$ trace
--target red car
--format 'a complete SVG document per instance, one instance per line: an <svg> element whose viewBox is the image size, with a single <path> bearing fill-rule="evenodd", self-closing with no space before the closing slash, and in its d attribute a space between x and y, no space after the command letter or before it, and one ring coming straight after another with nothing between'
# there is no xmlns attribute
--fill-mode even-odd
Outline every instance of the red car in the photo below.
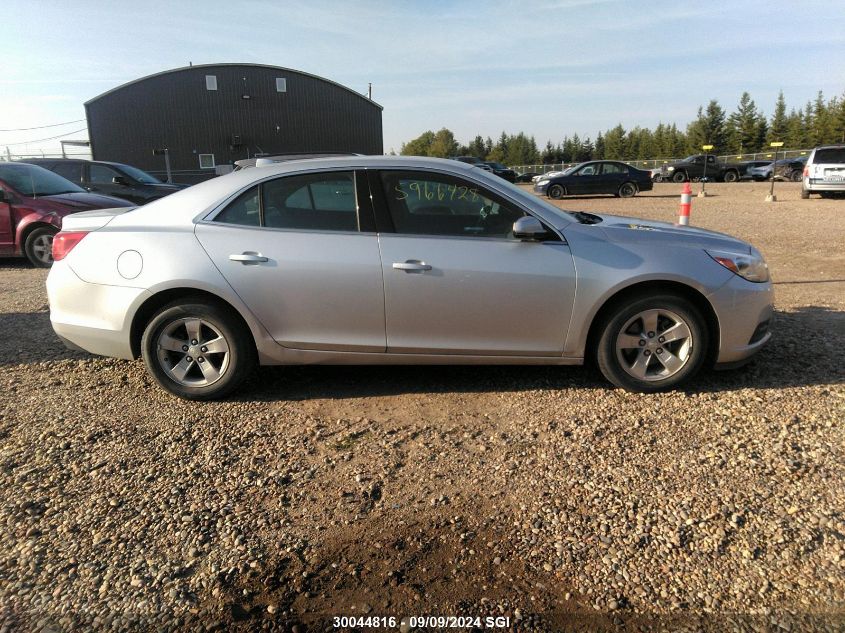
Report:
<svg viewBox="0 0 845 633"><path fill-rule="evenodd" d="M73 213L97 209L135 206L127 201L113 197L90 193L62 177L41 167L24 163L0 163L0 256L26 256L36 267L50 267L52 263L52 237L60 230L63 217Z"/></svg>

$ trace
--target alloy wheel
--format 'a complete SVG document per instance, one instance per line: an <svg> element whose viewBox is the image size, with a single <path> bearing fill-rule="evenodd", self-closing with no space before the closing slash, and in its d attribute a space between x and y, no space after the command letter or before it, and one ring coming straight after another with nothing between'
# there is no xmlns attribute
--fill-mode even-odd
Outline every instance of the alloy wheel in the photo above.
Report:
<svg viewBox="0 0 845 633"><path fill-rule="evenodd" d="M53 234L49 233L44 233L35 237L32 243L32 253L40 262L46 266L52 265L53 261L52 250Z"/></svg>
<svg viewBox="0 0 845 633"><path fill-rule="evenodd" d="M647 381L664 380L676 374L683 369L692 356L693 346L693 338L690 326L675 312L662 309L652 309L639 312L627 321L620 330L616 338L615 347L617 358L624 371L636 379Z"/></svg>
<svg viewBox="0 0 845 633"><path fill-rule="evenodd" d="M226 372L229 366L230 354L230 344L216 326L205 319L187 317L174 320L163 328L156 341L157 359L160 366L173 381L182 386L189 387L199 387L211 385L219 380Z"/></svg>

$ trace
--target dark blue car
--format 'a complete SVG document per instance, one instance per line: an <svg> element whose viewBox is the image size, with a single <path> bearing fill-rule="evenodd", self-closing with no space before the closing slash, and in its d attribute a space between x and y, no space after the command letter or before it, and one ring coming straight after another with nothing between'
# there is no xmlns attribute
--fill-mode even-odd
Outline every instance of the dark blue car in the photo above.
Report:
<svg viewBox="0 0 845 633"><path fill-rule="evenodd" d="M652 182L650 173L619 161L590 161L570 167L560 175L549 178L542 176L534 185L534 192L556 200L568 195L580 195L609 194L620 197L631 197L642 191L652 190Z"/></svg>

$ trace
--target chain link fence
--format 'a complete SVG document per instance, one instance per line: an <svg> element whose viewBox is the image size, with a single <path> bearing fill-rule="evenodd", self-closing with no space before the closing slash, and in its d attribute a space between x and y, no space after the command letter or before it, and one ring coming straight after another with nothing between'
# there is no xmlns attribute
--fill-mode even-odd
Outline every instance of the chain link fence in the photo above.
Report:
<svg viewBox="0 0 845 633"><path fill-rule="evenodd" d="M774 160L774 150L753 153L742 153L717 156L717 161L721 163L757 160ZM539 164L511 166L510 168L521 174L530 172L545 173L562 170L580 163L570 163ZM658 168L665 164L681 161L683 157L678 158L663 158L644 160L622 160L622 162L640 169L649 170ZM792 150L777 151L778 159L793 158L809 155L812 149L792 149Z"/></svg>

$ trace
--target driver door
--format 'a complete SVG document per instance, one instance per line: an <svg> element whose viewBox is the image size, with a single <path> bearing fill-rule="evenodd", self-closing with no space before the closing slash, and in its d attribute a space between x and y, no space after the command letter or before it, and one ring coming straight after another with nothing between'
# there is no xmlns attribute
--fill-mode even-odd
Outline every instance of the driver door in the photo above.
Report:
<svg viewBox="0 0 845 633"><path fill-rule="evenodd" d="M471 181L429 171L386 170L371 176L371 184L380 225L379 240L384 281L387 353L550 356L561 356L575 294L575 273L569 246L552 231L547 242L521 241L512 237L512 223L528 213Z"/></svg>
<svg viewBox="0 0 845 633"><path fill-rule="evenodd" d="M567 189L570 194L582 195L596 193L599 187L600 182L599 169L599 163L591 163L584 166L574 173L570 179L571 185L567 182Z"/></svg>
<svg viewBox="0 0 845 633"><path fill-rule="evenodd" d="M10 194L0 186L0 253L7 254L13 252L14 242L14 233L12 223L12 209L10 201Z"/></svg>

